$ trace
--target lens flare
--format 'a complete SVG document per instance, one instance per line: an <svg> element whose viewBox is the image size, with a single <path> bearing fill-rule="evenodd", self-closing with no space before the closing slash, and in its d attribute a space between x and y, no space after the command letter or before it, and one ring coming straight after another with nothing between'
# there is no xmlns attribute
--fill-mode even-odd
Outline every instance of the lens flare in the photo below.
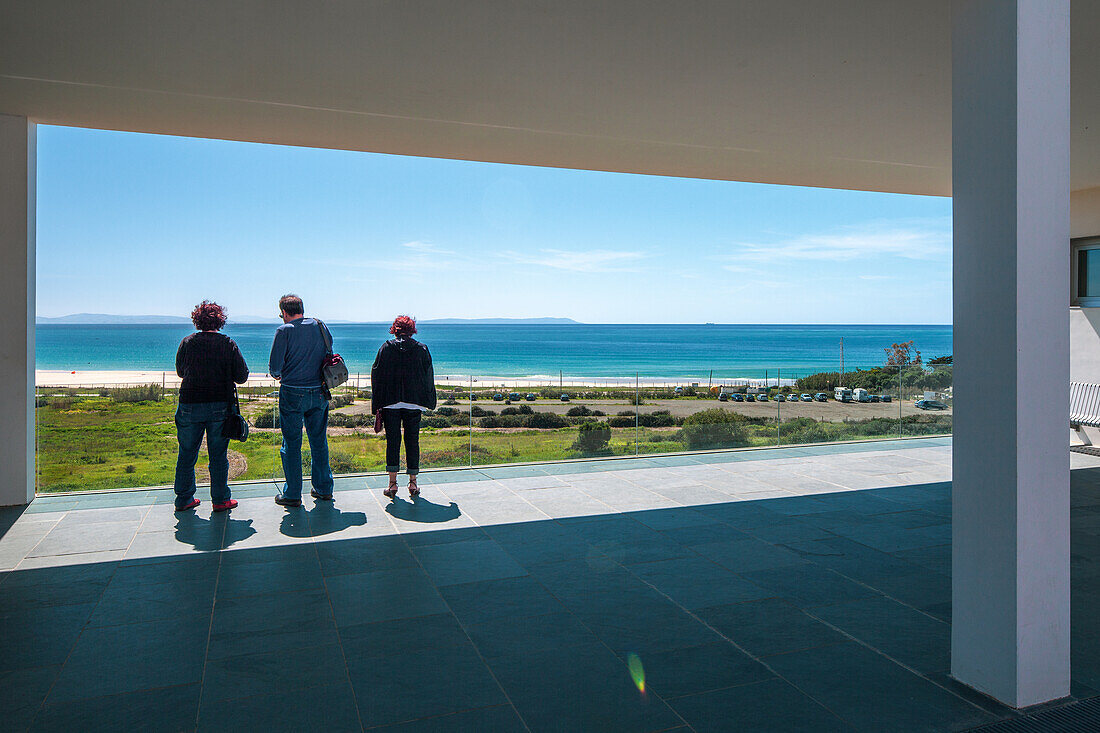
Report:
<svg viewBox="0 0 1100 733"><path fill-rule="evenodd" d="M637 654L633 653L629 653L627 657L628 668L634 683L641 693L645 694L645 675L643 666L641 661Z"/></svg>

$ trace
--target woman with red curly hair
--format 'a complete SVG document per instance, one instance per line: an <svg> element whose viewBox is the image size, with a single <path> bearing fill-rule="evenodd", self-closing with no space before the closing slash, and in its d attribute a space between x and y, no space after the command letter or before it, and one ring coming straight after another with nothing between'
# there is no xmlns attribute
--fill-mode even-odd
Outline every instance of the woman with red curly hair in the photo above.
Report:
<svg viewBox="0 0 1100 733"><path fill-rule="evenodd" d="M411 498L420 494L416 481L419 470L419 449L418 434L422 412L435 409L437 400L431 356L427 346L411 337L417 332L415 320L403 314L395 319L389 332L396 337L385 342L379 351L371 371L372 413L376 415L380 412L385 431L387 445L386 458L389 486L383 493L390 498L396 497L398 489L399 454L403 431L409 480L408 489Z"/></svg>
<svg viewBox="0 0 1100 733"><path fill-rule="evenodd" d="M195 464L205 435L208 447L211 498L215 512L231 509L238 503L230 498L228 482L228 439L221 432L235 395L235 384L245 383L250 372L235 342L219 332L226 322L226 310L216 303L204 300L193 309L191 317L197 331L185 337L180 343L176 357L176 372L182 380L175 419L179 448L174 482L176 512L198 507L200 500L196 498Z"/></svg>

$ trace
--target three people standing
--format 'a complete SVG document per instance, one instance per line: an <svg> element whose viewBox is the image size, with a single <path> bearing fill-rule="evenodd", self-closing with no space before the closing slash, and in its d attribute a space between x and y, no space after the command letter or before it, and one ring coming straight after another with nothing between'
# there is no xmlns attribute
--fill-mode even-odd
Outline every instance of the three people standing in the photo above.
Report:
<svg viewBox="0 0 1100 733"><path fill-rule="evenodd" d="M332 500L334 483L329 461L327 431L330 396L323 380L322 372L329 353L330 334L322 322L304 316L304 304L300 297L289 293L279 300L280 313L283 323L276 331L269 359L269 374L279 381L279 419L283 440L280 453L285 479L284 490L275 497L275 502L286 507L301 507L302 485L302 431L304 426L311 453L311 496L320 501Z"/></svg>
<svg viewBox="0 0 1100 733"><path fill-rule="evenodd" d="M396 337L385 342L377 354L371 373L371 411L375 416L380 413L386 436L386 469L389 475L389 487L382 493L391 498L396 496L398 489L399 454L403 431L406 453L406 466L409 479L408 488L411 498L420 494L416 479L419 472L419 427L422 412L436 409L437 400L432 359L427 346L411 337L417 332L415 320L408 316L398 316L393 323L389 332Z"/></svg>
<svg viewBox="0 0 1100 733"><path fill-rule="evenodd" d="M193 309L192 320L198 332L183 338L176 355L177 373L182 379L176 422L179 447L175 479L176 507L178 512L196 507L195 463L205 435L210 457L211 494L214 512L236 507L228 485L228 438L221 430L235 401L235 384L246 383L249 371L237 345L228 336L218 333L227 321L223 307L205 300ZM278 410L282 440L280 455L286 484L274 501L284 507L301 507L303 483L301 450L303 427L309 442L311 454L311 496L318 501L333 500L334 480L329 461L327 434L330 395L322 373L330 357L332 338L322 321L305 317L303 300L290 293L278 301L283 324L276 331L269 359L269 374L280 382ZM427 346L411 337L418 332L414 318L399 315L389 330L395 336L380 347L371 372L371 409L384 425L386 437L386 467L390 483L384 494L392 499L397 494L401 444L404 439L409 495L418 496L420 414L436 409L437 399L432 359Z"/></svg>

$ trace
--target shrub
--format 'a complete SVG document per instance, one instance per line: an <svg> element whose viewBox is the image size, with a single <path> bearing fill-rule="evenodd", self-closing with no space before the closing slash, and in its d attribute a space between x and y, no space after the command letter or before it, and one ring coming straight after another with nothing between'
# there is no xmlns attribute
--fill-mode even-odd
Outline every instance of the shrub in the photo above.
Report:
<svg viewBox="0 0 1100 733"><path fill-rule="evenodd" d="M635 415L635 411L627 410L625 411L621 411L617 413L617 416L624 417L629 417L633 418Z"/></svg>
<svg viewBox="0 0 1100 733"><path fill-rule="evenodd" d="M151 384L129 387L108 388L100 391L100 396L108 397L117 402L132 403L150 401L161 401L164 396L164 389L159 385Z"/></svg>
<svg viewBox="0 0 1100 733"><path fill-rule="evenodd" d="M688 450L700 450L733 447L745 444L746 440L745 420L740 414L718 408L714 408L694 413L685 419L681 432L682 438Z"/></svg>
<svg viewBox="0 0 1100 733"><path fill-rule="evenodd" d="M458 413L450 416L448 419L451 425L458 427L468 427L470 424L470 419L469 415L462 413Z"/></svg>
<svg viewBox="0 0 1100 733"><path fill-rule="evenodd" d="M676 425L675 419L666 411L662 411L646 414L641 414L638 416L639 424L644 427L671 427Z"/></svg>
<svg viewBox="0 0 1100 733"><path fill-rule="evenodd" d="M336 394L338 395L333 395L330 401L330 408L333 409L353 404L355 399L349 394Z"/></svg>
<svg viewBox="0 0 1100 733"><path fill-rule="evenodd" d="M452 397L447 398L444 402L445 405L456 405L459 403Z"/></svg>
<svg viewBox="0 0 1100 733"><path fill-rule="evenodd" d="M450 407L439 407L435 412L439 415L445 417L451 417L459 412L456 408Z"/></svg>
<svg viewBox="0 0 1100 733"><path fill-rule="evenodd" d="M478 425L483 428L496 428L501 427L500 420L495 416L490 415L479 419Z"/></svg>
<svg viewBox="0 0 1100 733"><path fill-rule="evenodd" d="M505 416L516 415L520 414L519 409L514 407L507 407L501 410L500 415Z"/></svg>
<svg viewBox="0 0 1100 733"><path fill-rule="evenodd" d="M422 417L421 422L421 427L428 428L445 428L450 427L451 423L447 418L440 416L434 416L430 417Z"/></svg>
<svg viewBox="0 0 1100 733"><path fill-rule="evenodd" d="M471 406L470 414L474 417L480 417L492 414L491 412L485 410L479 406L475 405Z"/></svg>
<svg viewBox="0 0 1100 733"><path fill-rule="evenodd" d="M253 426L260 428L275 428L274 408L270 406L261 408L252 419Z"/></svg>
<svg viewBox="0 0 1100 733"><path fill-rule="evenodd" d="M542 429L552 429L566 427L569 425L569 421L564 417L555 413L545 412L539 412L525 416L523 427Z"/></svg>
<svg viewBox="0 0 1100 733"><path fill-rule="evenodd" d="M611 434L611 428L605 423L594 421L580 423L578 430L578 436L576 442L572 445L573 449L588 455L607 453Z"/></svg>
<svg viewBox="0 0 1100 733"><path fill-rule="evenodd" d="M567 416L574 417L588 416L591 415L591 411L587 406L579 405L570 408L566 413Z"/></svg>
<svg viewBox="0 0 1100 733"><path fill-rule="evenodd" d="M636 420L632 413L629 417L625 416L616 416L608 419L607 424L611 427L621 428L636 427Z"/></svg>
<svg viewBox="0 0 1100 733"><path fill-rule="evenodd" d="M337 449L335 450L330 450L329 457L330 467L333 473L339 474L356 472L357 468L354 457L350 453Z"/></svg>
<svg viewBox="0 0 1100 733"><path fill-rule="evenodd" d="M601 416L599 417L606 416L604 412L600 410L594 410L590 412L591 416Z"/></svg>

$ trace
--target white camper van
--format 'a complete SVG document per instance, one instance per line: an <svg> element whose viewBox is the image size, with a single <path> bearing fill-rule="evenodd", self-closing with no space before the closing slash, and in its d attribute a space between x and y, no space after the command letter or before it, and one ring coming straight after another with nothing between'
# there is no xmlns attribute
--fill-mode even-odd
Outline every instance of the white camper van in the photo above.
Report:
<svg viewBox="0 0 1100 733"><path fill-rule="evenodd" d="M853 396L855 401L862 403L870 402L871 398L869 393L866 389L862 388L856 388L853 392Z"/></svg>
<svg viewBox="0 0 1100 733"><path fill-rule="evenodd" d="M843 387L836 387L834 391L834 399L839 402L852 402L853 398L853 392L851 389Z"/></svg>

